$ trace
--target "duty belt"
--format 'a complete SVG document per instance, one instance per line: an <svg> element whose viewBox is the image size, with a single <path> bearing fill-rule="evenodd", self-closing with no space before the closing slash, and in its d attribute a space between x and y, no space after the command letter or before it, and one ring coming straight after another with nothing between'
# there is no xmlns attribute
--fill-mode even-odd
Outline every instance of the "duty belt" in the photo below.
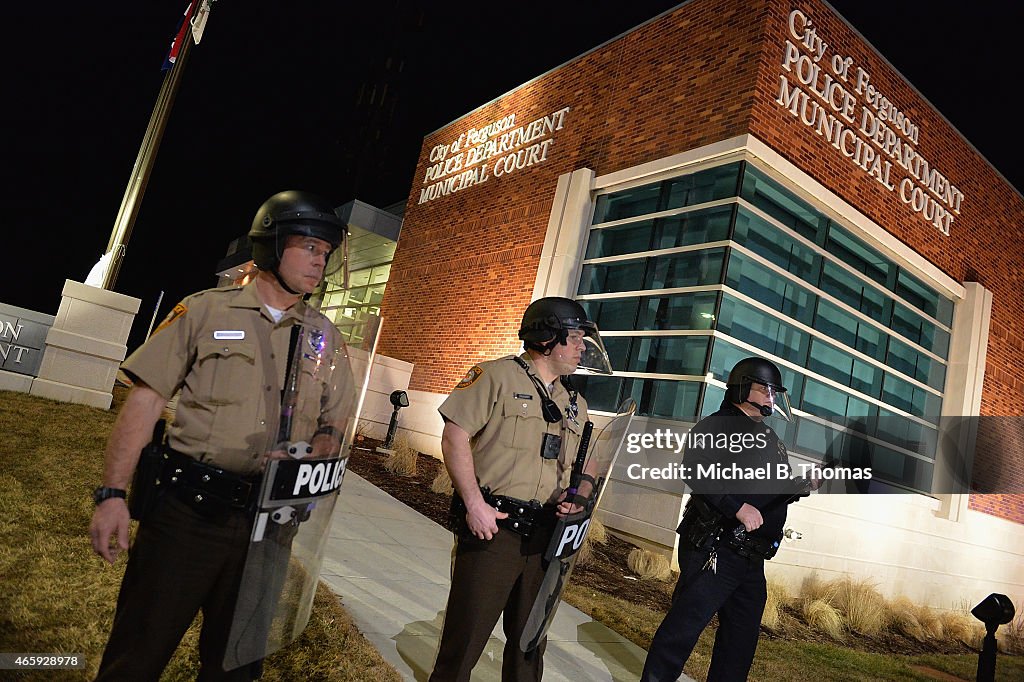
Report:
<svg viewBox="0 0 1024 682"><path fill-rule="evenodd" d="M743 525L732 526L735 522L723 516L704 500L696 495L692 495L684 510L682 521L677 531L694 547L700 549L715 549L720 546L725 546L745 558L757 558L769 560L774 557L779 548L781 538L775 539L749 535Z"/></svg>
<svg viewBox="0 0 1024 682"><path fill-rule="evenodd" d="M195 509L204 513L214 514L230 509L246 509L259 493L259 476L242 476L199 461L192 457L176 451L167 446L165 458L166 460L160 482L177 491L182 499Z"/></svg>
<svg viewBox="0 0 1024 682"><path fill-rule="evenodd" d="M780 540L754 536L749 535L745 530L744 526L740 525L724 535L723 540L725 545L741 556L748 558L756 558L770 560L775 556L780 546Z"/></svg>
<svg viewBox="0 0 1024 682"><path fill-rule="evenodd" d="M492 494L489 487L481 487L481 493L485 502L499 511L508 514L506 518L496 520L496 526L529 538L536 529L553 526L555 518L555 505L543 504L537 500L527 501L505 496ZM465 527L465 516L467 509L461 497L457 493L453 495L450 513L450 522L453 530L457 532Z"/></svg>

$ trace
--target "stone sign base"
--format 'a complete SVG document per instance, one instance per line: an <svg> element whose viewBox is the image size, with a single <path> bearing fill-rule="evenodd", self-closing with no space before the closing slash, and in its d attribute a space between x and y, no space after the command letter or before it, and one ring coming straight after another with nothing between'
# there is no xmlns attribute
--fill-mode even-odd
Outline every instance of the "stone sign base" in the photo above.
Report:
<svg viewBox="0 0 1024 682"><path fill-rule="evenodd" d="M119 365L126 355L126 342L142 300L122 294L72 281L66 280L58 313L46 338L46 346L39 372L30 389L31 394L62 401L84 404L105 409L113 402L111 392Z"/></svg>

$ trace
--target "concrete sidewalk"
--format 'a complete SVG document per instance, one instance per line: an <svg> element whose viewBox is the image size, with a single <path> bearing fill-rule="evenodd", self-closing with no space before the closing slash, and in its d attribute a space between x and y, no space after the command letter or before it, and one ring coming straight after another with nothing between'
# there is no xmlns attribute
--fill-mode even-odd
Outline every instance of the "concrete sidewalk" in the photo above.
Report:
<svg viewBox="0 0 1024 682"><path fill-rule="evenodd" d="M344 478L320 577L337 592L362 633L407 680L425 681L432 668L449 588L451 533L350 471ZM561 604L551 629L545 659L545 681L638 680L647 652L567 604ZM500 680L501 660L504 638L499 622L473 674L474 681Z"/></svg>

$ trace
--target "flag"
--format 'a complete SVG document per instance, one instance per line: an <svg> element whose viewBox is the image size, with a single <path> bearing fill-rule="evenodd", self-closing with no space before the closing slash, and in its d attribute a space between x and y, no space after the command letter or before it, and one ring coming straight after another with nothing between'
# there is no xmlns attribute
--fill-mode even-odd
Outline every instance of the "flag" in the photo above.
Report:
<svg viewBox="0 0 1024 682"><path fill-rule="evenodd" d="M188 29L190 26L194 3L190 2L186 10L182 21L178 28L177 33L171 45L162 67L163 72L172 68L180 52L182 46L187 36Z"/></svg>
<svg viewBox="0 0 1024 682"><path fill-rule="evenodd" d="M194 17L191 21L194 44L197 45L200 43L210 12L212 0L199 0L199 7Z"/></svg>

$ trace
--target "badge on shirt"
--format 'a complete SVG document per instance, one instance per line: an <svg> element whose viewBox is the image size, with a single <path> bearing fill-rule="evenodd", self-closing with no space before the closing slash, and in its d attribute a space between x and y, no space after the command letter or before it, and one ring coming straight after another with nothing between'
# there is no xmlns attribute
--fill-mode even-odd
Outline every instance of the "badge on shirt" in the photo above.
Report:
<svg viewBox="0 0 1024 682"><path fill-rule="evenodd" d="M478 365L471 368L463 379L456 385L455 389L463 389L472 385L483 373L482 368Z"/></svg>
<svg viewBox="0 0 1024 682"><path fill-rule="evenodd" d="M321 357L325 346L325 336L323 330L315 329L309 329L307 336L307 342L312 355L307 354L306 357L312 360L316 360Z"/></svg>
<svg viewBox="0 0 1024 682"><path fill-rule="evenodd" d="M184 303L178 303L161 323L154 331L154 334L160 331L184 315L187 311L187 307L182 304Z"/></svg>
<svg viewBox="0 0 1024 682"><path fill-rule="evenodd" d="M213 335L214 339L221 340L241 340L245 338L245 334L244 330L214 330Z"/></svg>

